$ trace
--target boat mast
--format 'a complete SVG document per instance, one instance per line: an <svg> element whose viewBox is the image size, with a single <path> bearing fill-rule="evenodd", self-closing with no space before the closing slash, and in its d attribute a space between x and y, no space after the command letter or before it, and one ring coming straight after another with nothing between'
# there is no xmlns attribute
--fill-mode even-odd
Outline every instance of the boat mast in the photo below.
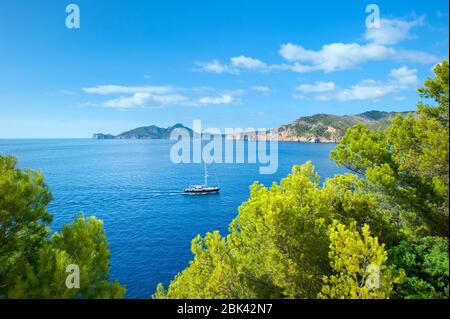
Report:
<svg viewBox="0 0 450 319"><path fill-rule="evenodd" d="M207 188L208 184L208 174L207 169L206 162L204 163L205 173L205 185Z"/></svg>

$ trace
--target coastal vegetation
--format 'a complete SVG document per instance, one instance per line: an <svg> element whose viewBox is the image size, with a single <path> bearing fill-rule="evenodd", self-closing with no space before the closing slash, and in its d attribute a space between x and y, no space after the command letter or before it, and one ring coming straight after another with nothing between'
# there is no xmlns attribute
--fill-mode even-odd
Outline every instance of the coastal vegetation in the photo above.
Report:
<svg viewBox="0 0 450 319"><path fill-rule="evenodd" d="M194 256L188 267L178 274L166 288L159 284L152 298L449 298L448 216L449 174L449 146L448 61L443 61L434 68L435 76L426 80L419 92L420 99L416 114L397 115L385 130L374 130L361 123L347 130L331 157L336 163L349 169L351 173L337 175L322 184L311 163L295 166L286 178L268 188L256 182L251 186L249 199L239 207L238 215L229 226L229 234L223 236L216 231L193 239L191 249Z"/></svg>
<svg viewBox="0 0 450 319"><path fill-rule="evenodd" d="M60 232L50 234L49 227L53 217L47 212L47 207L52 197L41 173L17 168L17 159L11 156L0 156L0 298L122 298L125 294L125 288L118 283L109 281L109 261L110 253L102 222L94 217L79 216L70 224L63 226ZM77 265L79 272L79 288L74 287L68 288L66 284L67 277L71 275L67 268L70 265Z"/></svg>

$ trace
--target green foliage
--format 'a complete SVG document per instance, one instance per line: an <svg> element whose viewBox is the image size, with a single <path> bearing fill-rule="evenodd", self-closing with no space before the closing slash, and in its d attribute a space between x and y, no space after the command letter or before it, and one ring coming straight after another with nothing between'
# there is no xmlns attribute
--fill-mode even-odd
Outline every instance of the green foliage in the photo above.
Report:
<svg viewBox="0 0 450 319"><path fill-rule="evenodd" d="M342 175L330 180L322 187L311 163L293 167L292 173L278 184L274 183L270 189L256 183L251 188L251 198L240 206L237 218L231 223L229 235L224 239L217 232L193 239L192 248L195 258L186 269L175 277L166 291L160 284L153 298L315 298L323 286L323 276L332 275L332 269L329 260L329 229L335 219L346 225L356 221L373 224L380 235L390 239L389 227L380 227L388 223L376 205L376 200L368 194L362 192L364 183L355 176L350 174Z"/></svg>
<svg viewBox="0 0 450 319"><path fill-rule="evenodd" d="M411 115L405 117L397 116L385 132L373 132L363 125L358 125L348 130L342 141L331 154L331 158L340 164L359 174L364 175L374 191L384 196L383 205L388 207L398 220L399 227L403 227L403 232L412 235L427 234L447 237L449 228L448 221L448 196L449 192L448 183L449 156L448 111L448 61L443 62L435 68L436 78L426 80L424 88L420 89L421 96L434 99L438 106L432 107L419 103L417 119Z"/></svg>
<svg viewBox="0 0 450 319"><path fill-rule="evenodd" d="M43 245L36 254L32 256L32 261L24 259L17 263L15 268L8 273L5 297L14 299L23 298L74 298L76 294L75 290L68 289L65 285L65 281L68 274L65 272L66 266L72 264L73 262L69 255L64 251L54 249L49 245Z"/></svg>
<svg viewBox="0 0 450 319"><path fill-rule="evenodd" d="M254 184L251 189L251 199L240 207L238 218L230 225L230 234L224 239L217 232L206 235L204 239L198 237L192 241L192 250L195 256L189 267L177 276L168 287L165 297L172 298L257 298L261 296L276 297L293 297L303 294L308 294L310 290L317 291L320 281L315 282L315 289L307 278L317 271L312 263L310 268L306 264L303 272L294 266L301 260L308 260L305 255L315 259L326 258L327 242L321 243L321 237L325 239L324 220L313 216L305 205L325 205L315 194L318 177L313 171L312 165L308 164L300 168L294 168L293 173L279 185L274 184L269 190L259 184ZM309 242L315 241L316 251L309 245L301 245L302 239ZM306 282L311 286L299 288L302 282ZM325 253L320 255L321 244ZM162 297L159 292L153 297ZM324 211L317 208L318 213ZM159 287L158 292L164 291ZM299 201L301 195L305 197Z"/></svg>
<svg viewBox="0 0 450 319"><path fill-rule="evenodd" d="M92 217L86 219L82 216L78 218L71 224L63 226L61 231L48 238L49 233L48 226L52 218L46 210L46 205L51 201L51 196L41 174L36 172L16 168L16 159L12 157L0 157L0 298L123 298L125 290L118 282L110 283L108 279L110 254L102 222ZM65 284L68 274L65 269L72 264L77 264L80 269L80 289L68 289Z"/></svg>
<svg viewBox="0 0 450 319"><path fill-rule="evenodd" d="M190 266L176 277L169 287L168 291L165 291L162 285L158 285L154 298L192 298L201 299L224 298L236 298L245 294L240 289L238 281L239 277L236 272L237 267L230 253L226 248L226 239L220 236L218 232L206 234L204 239L198 236L193 240L191 250L195 256L194 260L190 262Z"/></svg>
<svg viewBox="0 0 450 319"><path fill-rule="evenodd" d="M395 243L389 252L390 259L389 263L404 271L406 275L404 282L395 289L395 296L405 298L448 298L448 233L449 229L448 218L449 173L448 80L448 60L435 67L435 78L426 80L423 88L419 89L421 97L434 100L433 106L419 101L417 116L397 117L385 132L370 132L366 127L359 125L349 130L340 144L331 156L337 163L365 176L368 183L368 190L376 195L380 206L385 207L403 239L400 243Z"/></svg>
<svg viewBox="0 0 450 319"><path fill-rule="evenodd" d="M63 226L60 233L55 233L50 241L53 247L57 250L66 252L73 259L73 264L77 264L80 268L80 289L77 295L86 298L122 298L125 293L125 289L119 285L117 281L113 283L109 283L109 263L110 253L106 236L102 221L98 220L94 217L84 218L82 215L71 224Z"/></svg>
<svg viewBox="0 0 450 319"><path fill-rule="evenodd" d="M360 234L354 222L347 226L335 222L330 231L330 250L329 255L333 271L333 275L323 278L325 284L319 294L318 298L348 299L372 299L389 298L391 292L395 283L399 283L402 277L394 277L386 267L387 255L383 244L379 244L378 239L371 236L368 224L363 226Z"/></svg>
<svg viewBox="0 0 450 319"><path fill-rule="evenodd" d="M420 239L406 240L401 242L396 246L390 249L389 253L390 263L403 270L407 275L402 284L396 287L395 293L398 297L409 298L418 298L422 299L427 298L449 298L449 246L447 238L435 237L425 237Z"/></svg>
<svg viewBox="0 0 450 319"><path fill-rule="evenodd" d="M355 173L338 175L321 185L311 163L294 167L290 175L268 188L256 183L251 188L249 200L240 206L238 215L229 227L229 233L225 238L216 232L195 238L192 243L193 260L188 267L173 279L166 290L160 283L153 297L158 298L432 298L448 298L448 62L444 61L435 68L436 78L427 80L420 92L421 97L434 99L436 105L432 106L419 103L417 115L398 115L385 131L376 131L362 124L356 125L347 131L342 141L331 155L337 164L345 166ZM299 130L311 130L306 121L295 122ZM367 121L379 120L380 114L365 114ZM374 268L379 275L379 288L373 286Z"/></svg>
<svg viewBox="0 0 450 319"><path fill-rule="evenodd" d="M428 116L437 119L448 131L449 123L449 61L446 60L436 66L434 70L435 76L434 78L428 78L425 82L425 86L419 89L420 95L421 97L434 100L437 105L433 106L419 102L418 108L420 112Z"/></svg>
<svg viewBox="0 0 450 319"><path fill-rule="evenodd" d="M27 170L21 170L15 167L17 162L15 158L11 156L6 157L0 156L0 298L5 294L5 277L8 270L14 267L18 261L29 255L37 252L40 243L48 234L48 225L52 220L51 215L46 211L46 206L51 200L51 196L49 191L43 180L42 174Z"/></svg>

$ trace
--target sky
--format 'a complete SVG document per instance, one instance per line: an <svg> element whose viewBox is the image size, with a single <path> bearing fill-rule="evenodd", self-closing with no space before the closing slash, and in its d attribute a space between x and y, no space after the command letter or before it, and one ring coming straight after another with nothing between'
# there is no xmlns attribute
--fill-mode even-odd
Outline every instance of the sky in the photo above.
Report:
<svg viewBox="0 0 450 319"><path fill-rule="evenodd" d="M342 1L286 1L185 0L181 1L107 0L0 0L0 138L88 138L98 132L116 134L140 126L154 125L165 127L179 123L192 127L192 120L201 119L203 128L275 128L301 117L318 113L355 114L370 110L391 111L407 111L415 109L418 98L417 89L432 72L433 65L448 57L448 1L405 1L399 0L373 1L352 0ZM66 6L73 3L80 9L80 27L69 29L66 25ZM379 25L366 26L366 6L372 3L378 5L381 19Z"/></svg>

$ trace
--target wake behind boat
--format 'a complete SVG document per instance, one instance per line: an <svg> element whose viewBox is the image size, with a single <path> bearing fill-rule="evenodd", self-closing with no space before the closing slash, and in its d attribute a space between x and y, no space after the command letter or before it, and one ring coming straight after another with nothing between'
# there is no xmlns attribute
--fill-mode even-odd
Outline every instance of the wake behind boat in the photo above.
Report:
<svg viewBox="0 0 450 319"><path fill-rule="evenodd" d="M212 194L217 193L221 190L219 189L221 188L217 187L208 186L208 173L206 163L205 164L205 181L204 185L196 185L188 186L190 187L184 189L184 193L191 194Z"/></svg>

